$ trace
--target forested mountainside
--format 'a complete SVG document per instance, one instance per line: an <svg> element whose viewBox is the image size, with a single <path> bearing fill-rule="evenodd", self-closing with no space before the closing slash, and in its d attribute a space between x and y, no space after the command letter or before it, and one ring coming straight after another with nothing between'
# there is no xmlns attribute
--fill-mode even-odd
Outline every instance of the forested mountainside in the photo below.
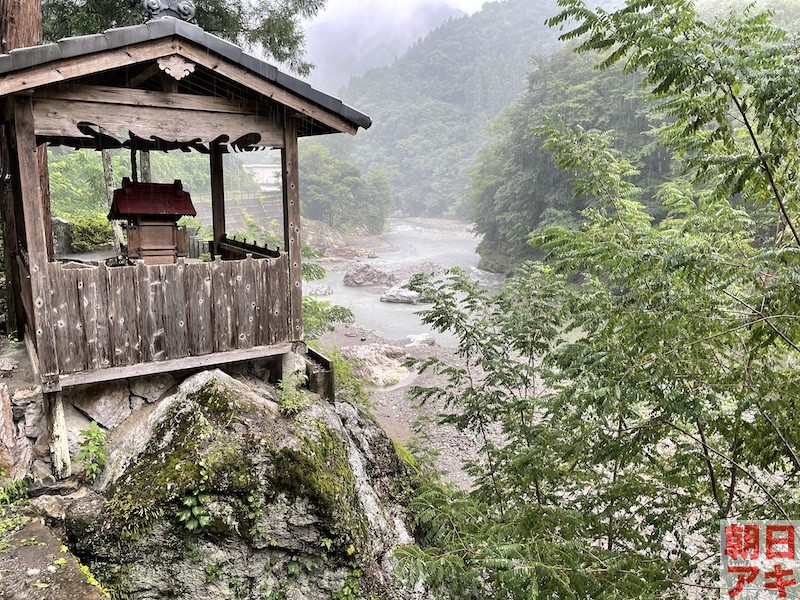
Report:
<svg viewBox="0 0 800 600"><path fill-rule="evenodd" d="M342 99L370 115L374 123L371 129L352 139L333 140L339 156L345 156L363 170L386 169L397 191L396 208L405 213L423 215L464 214L463 198L473 157L485 140L485 125L523 91L526 73L532 69L531 55L548 54L557 48L557 32L545 26L545 20L557 12L556 1L509 0L485 4L475 15L450 20L432 32L391 65L370 71L362 77L353 79L342 91Z"/></svg>
<svg viewBox="0 0 800 600"><path fill-rule="evenodd" d="M587 199L574 196L570 175L553 163L550 151L542 149L543 141L535 129L548 121L561 121L586 128L614 129L618 147L635 161L642 173L633 181L648 191L648 197L653 200L657 185L669 171L669 153L645 133L654 124L643 108L638 78L624 74L618 66L601 72L593 67L599 61L593 53L577 54L568 46L542 61L529 77L527 91L492 124L491 132L495 141L482 150L473 170L468 195L471 204L470 217L483 238L479 248L484 268L500 271L510 270L522 260L532 257L534 251L528 243L529 234L539 225L575 222ZM657 202L651 201L654 214L658 214Z"/></svg>
<svg viewBox="0 0 800 600"><path fill-rule="evenodd" d="M543 149L544 141L534 129L549 120L562 120L566 125L613 132L616 147L623 151L640 172L631 180L645 190L644 199L652 216L658 221L663 215L661 200L658 196L659 185L670 175L670 156L663 148L656 145L653 129L661 123L655 113L646 111L642 101L641 79L623 73L619 65L600 71L593 66L599 61L594 54L575 54L567 47L542 60L528 77L528 86L524 94L495 120L490 127L491 140L482 150L474 165L467 195L470 205L469 215L483 239L479 247L483 268L500 271L510 271L522 260L533 257L534 251L527 241L533 230L545 225L575 222L581 218L580 212L585 206L585 198L574 196L571 175L553 164L551 151ZM774 11L776 23L795 32L800 22L800 7L788 0L763 0L756 5ZM743 10L750 2L736 1L722 8L711 0L697 2L700 12L712 18L726 14L731 10Z"/></svg>
<svg viewBox="0 0 800 600"><path fill-rule="evenodd" d="M307 79L311 85L329 93L335 93L354 76L361 76L370 69L390 64L420 38L450 18L457 18L466 14L462 11L451 7L444 2L428 2L416 5L395 5L388 11L384 3L374 0L367 2L360 2L350 10L321 18L307 28L306 58L316 66Z"/></svg>

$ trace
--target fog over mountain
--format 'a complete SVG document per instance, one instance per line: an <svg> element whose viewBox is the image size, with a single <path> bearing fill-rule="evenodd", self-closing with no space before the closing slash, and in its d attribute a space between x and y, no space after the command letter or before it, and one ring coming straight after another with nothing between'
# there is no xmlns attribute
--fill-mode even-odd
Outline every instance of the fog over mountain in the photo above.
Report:
<svg viewBox="0 0 800 600"><path fill-rule="evenodd" d="M307 79L311 85L334 95L353 76L363 75L368 69L390 64L420 38L447 20L464 16L480 7L476 0L455 0L451 2L428 0L399 4L382 0L372 0L368 2L354 2L346 0L332 0L322 14L307 26L306 33L307 58L317 66Z"/></svg>

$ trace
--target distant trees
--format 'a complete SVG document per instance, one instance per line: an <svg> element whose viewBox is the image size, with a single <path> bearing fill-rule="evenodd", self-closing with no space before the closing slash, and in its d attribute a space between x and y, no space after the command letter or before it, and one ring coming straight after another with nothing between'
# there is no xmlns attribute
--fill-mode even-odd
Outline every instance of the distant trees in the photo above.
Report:
<svg viewBox="0 0 800 600"><path fill-rule="evenodd" d="M464 192L474 156L485 140L484 127L494 116L517 97L524 87L524 77L530 66L530 57L534 52L546 54L556 48L555 33L545 28L544 21L558 10L555 1L510 0L490 3L472 16L448 21L416 44L390 66L370 71L362 77L354 78L342 91L342 99L371 115L375 125L353 139L332 141L338 152L343 151L349 160L365 171L381 167L387 172L397 192L395 209L407 214L437 216L465 216Z"/></svg>
<svg viewBox="0 0 800 600"><path fill-rule="evenodd" d="M577 55L565 48L551 56L539 58L528 79L528 86L524 94L498 117L489 129L493 141L482 149L473 166L467 195L470 217L483 237L479 249L482 267L499 271L511 271L519 261L536 256L536 251L526 243L530 232L543 225L577 220L588 199L573 195L569 175L554 167L551 153L542 148L544 141L533 132L533 127L549 119L561 119L571 124L614 131L616 147L621 148L639 171L632 181L644 189L642 200L654 218L659 219L666 214L656 194L659 185L671 177L671 155L656 143L652 131L664 117L647 110L642 102L637 77L624 74L622 64L601 70L593 68L597 58L590 54ZM774 11L782 26L795 31L800 23L800 11L794 3L777 0L762 0L759 4ZM731 8L709 0L700 0L697 9L704 15L725 16ZM743 9L750 3L746 0L741 0L733 6Z"/></svg>
<svg viewBox="0 0 800 600"><path fill-rule="evenodd" d="M382 231L385 219L393 203L394 190L385 172L378 170L371 171L363 175L352 163L334 156L328 149L316 142L306 141L301 146L300 156L302 209L304 216L324 222L337 229L363 229L371 233L378 233Z"/></svg>

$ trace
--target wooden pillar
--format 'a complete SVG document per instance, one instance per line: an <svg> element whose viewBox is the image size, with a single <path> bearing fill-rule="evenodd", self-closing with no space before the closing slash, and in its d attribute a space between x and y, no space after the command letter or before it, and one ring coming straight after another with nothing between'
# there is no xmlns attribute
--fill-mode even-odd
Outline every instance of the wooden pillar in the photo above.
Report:
<svg viewBox="0 0 800 600"><path fill-rule="evenodd" d="M3 206L4 248L5 271L10 288L7 294L8 318L8 333L15 332L20 339L24 328L24 311L22 307L18 268L16 262L17 240L24 236L23 224L15 219L18 214L13 205L13 196L7 184L3 184L2 197ZM0 52L6 54L17 48L41 44L42 39L42 25L41 4L39 0L0 0ZM11 172L11 162L8 153L7 132L3 129L0 133L0 170L4 176Z"/></svg>
<svg viewBox="0 0 800 600"><path fill-rule="evenodd" d="M18 212L11 180L5 176L11 173L11 160L8 143L10 139L3 124L0 134L0 173L2 177L0 193L0 208L2 212L4 269L7 278L6 287L7 313L7 333L17 339L22 339L25 323L25 314L21 296L22 292L19 268L17 263L18 247L18 235L24 235L24 230L18 228L16 219Z"/></svg>
<svg viewBox="0 0 800 600"><path fill-rule="evenodd" d="M23 209L33 302L34 331L44 400L44 405L51 442L51 458L54 477L61 479L71 475L71 468L62 401L58 386L59 371L49 299L50 287L47 274L48 266L48 247L52 248L52 239L48 239L46 223L50 218L45 191L42 186L34 127L32 100L26 96L16 96L11 99L13 106L12 135L18 180L18 187Z"/></svg>
<svg viewBox="0 0 800 600"><path fill-rule="evenodd" d="M210 174L212 209L213 231L213 245L212 254L216 255L220 254L220 245L225 234L225 211L224 188L223 159L222 147L217 144L210 144L211 153L210 158Z"/></svg>
<svg viewBox="0 0 800 600"><path fill-rule="evenodd" d="M282 150L283 187L284 239L289 261L290 326L290 341L299 341L303 339L302 304L302 281L300 221L299 173L298 166L298 146L296 117L291 114L287 114L284 120L284 146Z"/></svg>

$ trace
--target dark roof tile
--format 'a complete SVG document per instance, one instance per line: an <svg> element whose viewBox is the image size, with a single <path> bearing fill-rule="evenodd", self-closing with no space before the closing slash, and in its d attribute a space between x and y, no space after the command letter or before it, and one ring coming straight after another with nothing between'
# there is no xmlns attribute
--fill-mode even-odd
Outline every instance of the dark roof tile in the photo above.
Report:
<svg viewBox="0 0 800 600"><path fill-rule="evenodd" d="M118 47L140 43L150 40L150 31L147 25L144 24L135 26L117 28L106 30L104 33L110 48Z"/></svg>
<svg viewBox="0 0 800 600"><path fill-rule="evenodd" d="M12 58L13 69L16 70L61 58L61 54L58 45L54 44L47 44L38 46L24 48L13 50L9 53Z"/></svg>
<svg viewBox="0 0 800 600"><path fill-rule="evenodd" d="M0 73L10 72L9 71L14 71L13 60L11 56L7 54L3 55L0 55Z"/></svg>
<svg viewBox="0 0 800 600"><path fill-rule="evenodd" d="M211 50L233 62L240 63L243 55L242 49L238 46L219 37L206 33L202 43Z"/></svg>
<svg viewBox="0 0 800 600"><path fill-rule="evenodd" d="M176 20L172 18L162 18L148 21L146 24L150 35L150 39L153 40L174 35L176 31Z"/></svg>
<svg viewBox="0 0 800 600"><path fill-rule="evenodd" d="M248 54L243 54L239 62L243 67L271 81L275 81L279 70L273 65L258 59Z"/></svg>
<svg viewBox="0 0 800 600"><path fill-rule="evenodd" d="M107 50L109 47L108 41L104 34L93 34L95 35L80 36L65 38L57 42L60 49L61 58L69 58Z"/></svg>
<svg viewBox="0 0 800 600"><path fill-rule="evenodd" d="M208 34L201 28L197 26L181 20L175 19L175 34L180 36L186 39L203 45L207 45L207 41L206 39Z"/></svg>

